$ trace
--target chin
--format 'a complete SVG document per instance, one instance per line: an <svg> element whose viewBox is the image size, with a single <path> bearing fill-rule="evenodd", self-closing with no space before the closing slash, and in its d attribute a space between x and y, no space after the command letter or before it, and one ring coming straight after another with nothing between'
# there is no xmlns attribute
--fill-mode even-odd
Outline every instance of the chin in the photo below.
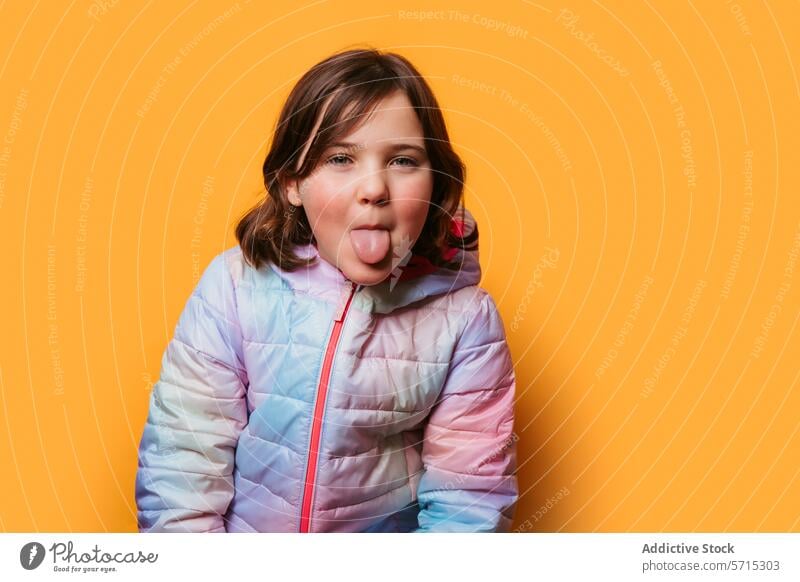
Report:
<svg viewBox="0 0 800 582"><path fill-rule="evenodd" d="M375 265L370 265L362 263L358 261L359 265L349 265L341 270L350 280L362 285L369 286L378 284L385 280L391 273L391 263L387 266L382 266L383 261Z"/></svg>

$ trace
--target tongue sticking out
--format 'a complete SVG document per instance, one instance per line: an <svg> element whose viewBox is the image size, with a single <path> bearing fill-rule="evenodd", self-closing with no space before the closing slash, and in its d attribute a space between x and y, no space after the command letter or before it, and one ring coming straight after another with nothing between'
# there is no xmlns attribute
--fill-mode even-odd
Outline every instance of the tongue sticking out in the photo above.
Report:
<svg viewBox="0 0 800 582"><path fill-rule="evenodd" d="M355 229L350 231L350 241L359 259L366 263L371 264L377 263L385 258L389 251L390 245L390 238L388 230L378 229L371 230L363 229Z"/></svg>

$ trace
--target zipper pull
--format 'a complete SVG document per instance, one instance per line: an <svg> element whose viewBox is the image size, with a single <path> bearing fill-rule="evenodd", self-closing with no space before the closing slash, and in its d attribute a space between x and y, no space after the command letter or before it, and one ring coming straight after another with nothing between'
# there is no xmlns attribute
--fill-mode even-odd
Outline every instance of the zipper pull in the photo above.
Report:
<svg viewBox="0 0 800 582"><path fill-rule="evenodd" d="M353 281L348 281L347 286L343 287L343 291L341 295L334 319L338 322L342 321L345 309L352 296L360 285L356 285Z"/></svg>

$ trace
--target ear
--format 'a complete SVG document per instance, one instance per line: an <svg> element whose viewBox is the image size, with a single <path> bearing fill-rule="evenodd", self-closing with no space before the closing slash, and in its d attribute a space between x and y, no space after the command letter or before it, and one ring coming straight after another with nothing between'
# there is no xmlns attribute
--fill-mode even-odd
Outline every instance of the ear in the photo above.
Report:
<svg viewBox="0 0 800 582"><path fill-rule="evenodd" d="M289 203L294 206L298 207L302 206L302 201L299 194L298 181L293 179L294 180L288 180L285 186Z"/></svg>

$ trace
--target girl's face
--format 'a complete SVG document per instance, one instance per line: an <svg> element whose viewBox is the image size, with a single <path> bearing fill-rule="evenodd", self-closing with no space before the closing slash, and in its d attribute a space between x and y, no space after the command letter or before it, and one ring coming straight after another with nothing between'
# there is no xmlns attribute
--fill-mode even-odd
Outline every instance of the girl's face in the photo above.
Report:
<svg viewBox="0 0 800 582"><path fill-rule="evenodd" d="M318 165L306 179L286 185L289 202L304 209L316 240L320 257L338 267L349 280L364 285L373 285L385 280L410 250L421 233L426 219L433 188L433 177L426 151L422 127L405 93L398 91L377 104L371 115L358 127L339 142L328 147L321 157Z"/></svg>

